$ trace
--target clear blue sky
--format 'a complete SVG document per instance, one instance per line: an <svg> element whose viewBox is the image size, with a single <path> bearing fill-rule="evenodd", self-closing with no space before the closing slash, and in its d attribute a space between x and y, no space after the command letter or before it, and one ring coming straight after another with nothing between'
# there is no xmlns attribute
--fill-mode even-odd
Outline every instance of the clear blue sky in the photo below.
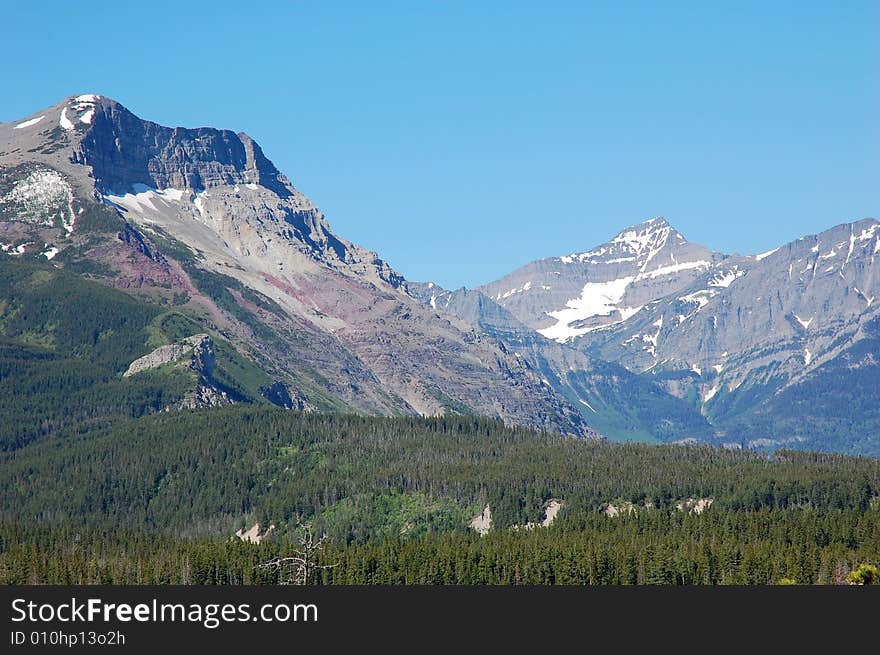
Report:
<svg viewBox="0 0 880 655"><path fill-rule="evenodd" d="M144 118L171 125L222 127L250 133L294 184L323 209L337 233L375 250L411 280L432 280L449 287L487 282L533 259L588 249L626 226L662 214L690 239L722 251L753 253L842 222L880 214L880 2L478 2L87 2L5 3L0 36L0 120L11 121L77 92L112 96Z"/></svg>

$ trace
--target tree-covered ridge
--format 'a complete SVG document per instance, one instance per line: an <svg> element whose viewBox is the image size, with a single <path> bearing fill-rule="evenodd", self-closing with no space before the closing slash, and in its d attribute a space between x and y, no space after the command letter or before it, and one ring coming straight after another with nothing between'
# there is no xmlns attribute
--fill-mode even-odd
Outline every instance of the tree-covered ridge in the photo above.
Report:
<svg viewBox="0 0 880 655"><path fill-rule="evenodd" d="M206 331L205 326L175 309L151 303L39 261L16 261L6 257L0 258L0 450L14 449L43 438L96 429L116 421L154 413L175 405L195 389L199 376L182 366L165 366L124 379L123 374L131 362L160 346ZM211 383L237 401L264 403L262 391L272 383L271 377L215 334L213 343L217 361Z"/></svg>
<svg viewBox="0 0 880 655"><path fill-rule="evenodd" d="M61 439L40 442L0 456L0 515L9 520L44 521L201 535L226 535L257 520L278 525L281 531L298 519L311 520L338 542L362 543L395 533L415 534L465 529L468 520L488 502L496 530L540 520L545 503L552 497L566 501L562 514L596 514L609 501L626 501L670 512L684 498L713 498L713 508L748 512L764 508L865 511L880 492L880 460L787 451L770 458L758 454L705 447L597 443L505 426L492 420L459 416L425 419L299 413L272 408L239 405L218 409L156 414Z"/></svg>

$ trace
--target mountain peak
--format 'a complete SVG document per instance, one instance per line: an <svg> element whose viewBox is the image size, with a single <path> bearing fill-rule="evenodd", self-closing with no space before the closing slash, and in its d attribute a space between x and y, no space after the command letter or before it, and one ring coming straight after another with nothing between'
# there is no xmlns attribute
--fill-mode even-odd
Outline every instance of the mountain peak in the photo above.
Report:
<svg viewBox="0 0 880 655"><path fill-rule="evenodd" d="M127 192L137 183L158 189L170 188L200 191L220 186L254 184L268 188L284 199L294 193L291 184L266 157L257 143L244 133L207 127L194 128L168 127L141 119L117 102L100 96L81 96L74 99L73 110L86 112L85 118L93 122L84 135L75 156L77 162L92 167L97 188L102 192L112 191Z"/></svg>
<svg viewBox="0 0 880 655"><path fill-rule="evenodd" d="M687 244L686 239L662 217L655 217L624 229L609 241L587 252L574 253L560 258L563 263L570 264L575 262L588 263L638 261L652 260L658 252L668 246L674 247Z"/></svg>
<svg viewBox="0 0 880 655"><path fill-rule="evenodd" d="M71 162L76 169L89 168L93 185L101 194L130 192L137 184L159 190L171 188L198 192L221 186L258 185L268 189L286 199L296 192L289 181L265 156L257 143L245 133L207 127L191 128L163 126L140 118L114 99L93 92L66 97L58 103L17 122L0 125L0 150L10 153L46 153L45 164L65 169ZM66 152L62 158L51 154Z"/></svg>

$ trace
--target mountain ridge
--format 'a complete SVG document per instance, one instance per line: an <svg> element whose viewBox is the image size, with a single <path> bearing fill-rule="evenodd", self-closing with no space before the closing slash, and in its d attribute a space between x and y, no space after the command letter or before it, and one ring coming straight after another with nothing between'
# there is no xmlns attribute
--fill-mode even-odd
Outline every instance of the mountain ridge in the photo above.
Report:
<svg viewBox="0 0 880 655"><path fill-rule="evenodd" d="M0 186L0 212L4 213L2 242L27 257L39 256L32 247L39 242L52 249L52 265L107 269L100 279L142 295L188 297L182 309L199 312L306 397L317 394L314 405L338 404L369 413L433 415L451 411L483 414L512 422L584 436L595 436L568 401L545 387L536 373L505 351L501 344L457 322L438 318L405 293L402 277L375 254L335 235L321 212L282 175L247 136L211 128L166 128L140 119L110 98L89 94L70 97L22 122L0 125L0 163L5 181ZM80 224L81 216L101 215L103 236L89 235ZM57 234L59 215L67 230Z"/></svg>
<svg viewBox="0 0 880 655"><path fill-rule="evenodd" d="M858 441L847 429L847 402L870 403L877 393L863 386L880 377L875 326L880 231L876 219L846 223L757 255L725 254L689 241L662 216L629 226L595 248L537 260L479 288L451 291L410 281L374 253L335 234L321 211L289 181L246 133L212 128L173 128L142 120L110 97L86 94L71 97L20 121L0 124L0 249L13 261L38 261L127 292L146 302L177 307L198 324L190 333L167 336L169 342L204 333L217 337L264 370L261 384L279 391L267 395L251 381L243 398L295 398L298 406L379 414L434 415L452 412L481 414L513 423L582 436L603 432L615 438L758 445L791 444L833 449L838 442L880 451L880 443ZM841 384L849 394L812 415L807 407L801 428L777 400L828 388Z"/></svg>

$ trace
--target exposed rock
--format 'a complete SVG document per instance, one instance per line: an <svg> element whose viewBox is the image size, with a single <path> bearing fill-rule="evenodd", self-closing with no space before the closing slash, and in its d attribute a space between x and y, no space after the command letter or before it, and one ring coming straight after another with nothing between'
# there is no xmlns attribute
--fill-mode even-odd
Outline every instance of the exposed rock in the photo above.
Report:
<svg viewBox="0 0 880 655"><path fill-rule="evenodd" d="M306 397L296 389L277 380L268 387L262 390L262 395L270 402L278 406L288 409L292 409L309 413L316 411L316 407L307 401Z"/></svg>
<svg viewBox="0 0 880 655"><path fill-rule="evenodd" d="M374 253L334 234L323 214L277 170L247 135L209 128L168 128L141 119L108 97L86 95L69 98L22 121L0 125L0 171L42 165L61 174L75 194L74 202L99 200L118 213L135 231L113 229L113 244L74 243L73 257L95 257L93 270L113 270L117 275L99 275L112 284L149 293L152 286L162 298L187 297L187 305L207 311L218 330L240 340L269 363L272 377L298 381L303 396L322 409L352 409L373 414L439 415L448 412L474 413L517 424L582 436L593 434L566 396L547 386L534 366L520 361L497 340L474 333L459 321L442 320L403 291L404 278ZM230 296L253 320L230 308ZM292 404L309 407L290 392ZM194 266L208 275L192 274Z"/></svg>
<svg viewBox="0 0 880 655"><path fill-rule="evenodd" d="M138 373L180 360L186 356L190 356L189 368L209 377L213 373L215 362L213 350L213 342L208 334L198 334L183 339L175 343L158 347L152 352L137 359L130 364L123 377L129 377Z"/></svg>
<svg viewBox="0 0 880 655"><path fill-rule="evenodd" d="M544 517L541 523L541 527L549 527L554 521L558 513L564 505L565 501L554 499L549 500L544 509Z"/></svg>
<svg viewBox="0 0 880 655"><path fill-rule="evenodd" d="M675 508L680 511L687 511L688 513L701 514L713 504L714 499L710 498L686 498L686 499L679 501L675 504Z"/></svg>
<svg viewBox="0 0 880 655"><path fill-rule="evenodd" d="M177 405L176 409L190 409L215 408L234 403L223 390L217 388L200 382L192 393L188 394L186 398Z"/></svg>
<svg viewBox="0 0 880 655"><path fill-rule="evenodd" d="M532 530L539 527L549 527L554 521L559 511L564 505L564 501L552 499L545 504L543 512L543 519L539 522L531 522L521 525L517 524L510 527L513 531L525 530Z"/></svg>
<svg viewBox="0 0 880 655"><path fill-rule="evenodd" d="M193 409L219 407L233 403L226 392L218 387L213 380L216 361L211 337L206 334L198 334L182 339L175 343L159 347L152 352L134 361L122 376L127 377L168 364L186 361L186 367L198 374L198 381L195 389L176 405L167 407L166 412L175 409Z"/></svg>
<svg viewBox="0 0 880 655"><path fill-rule="evenodd" d="M622 231L610 241L589 251L533 262L479 289L531 328L536 329L549 338L562 342L612 324L621 322L650 302L683 287L724 256L689 242L662 218L655 218Z"/></svg>
<svg viewBox="0 0 880 655"><path fill-rule="evenodd" d="M245 542L256 544L259 544L266 540L275 530L276 526L274 524L270 524L266 530L262 531L259 522L256 522L249 530L240 529L235 532L235 536Z"/></svg>
<svg viewBox="0 0 880 655"><path fill-rule="evenodd" d="M482 536L486 534L491 530L493 525L491 509L488 503L487 503L480 514L476 515L469 523L469 527Z"/></svg>
<svg viewBox="0 0 880 655"><path fill-rule="evenodd" d="M608 517L615 517L623 515L633 514L638 511L637 507L630 501L625 501L616 505L612 503L608 503L601 511Z"/></svg>

